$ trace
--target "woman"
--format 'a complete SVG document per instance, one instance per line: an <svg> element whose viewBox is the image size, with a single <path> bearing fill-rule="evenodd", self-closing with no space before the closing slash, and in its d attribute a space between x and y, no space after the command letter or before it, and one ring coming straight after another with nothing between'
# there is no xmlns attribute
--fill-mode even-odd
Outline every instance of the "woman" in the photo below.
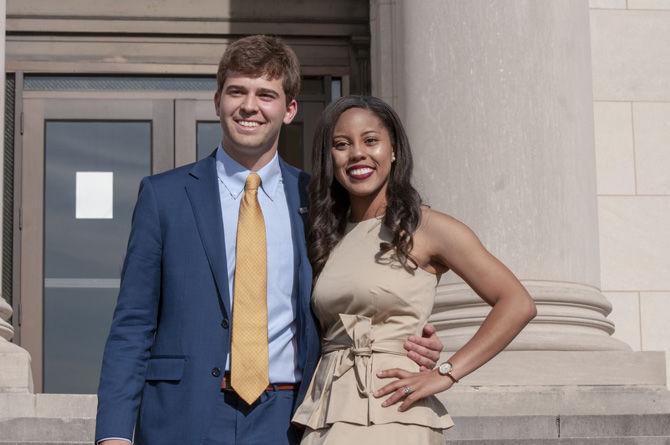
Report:
<svg viewBox="0 0 670 445"><path fill-rule="evenodd" d="M484 248L472 231L454 218L421 205L420 197L410 182L413 164L408 140L398 116L386 103L374 97L351 96L342 98L327 107L322 116L315 137L313 157L315 170L310 187L310 214L309 253L315 276L313 307L322 327L322 356L305 399L292 420L306 427L302 444L343 443L349 439L360 443L443 443L442 430L453 426L451 418L434 395L447 389L499 353L536 314L534 302L514 275ZM422 373L403 353L402 340L409 335L417 335L431 313L439 277L451 269L458 274L493 308L473 338L439 367Z"/></svg>

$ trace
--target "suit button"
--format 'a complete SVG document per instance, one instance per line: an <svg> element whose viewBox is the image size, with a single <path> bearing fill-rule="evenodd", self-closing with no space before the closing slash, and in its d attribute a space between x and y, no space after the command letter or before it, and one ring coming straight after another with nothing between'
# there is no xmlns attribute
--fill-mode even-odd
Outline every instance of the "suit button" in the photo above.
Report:
<svg viewBox="0 0 670 445"><path fill-rule="evenodd" d="M212 376L216 377L220 377L221 373L221 372L220 368L216 367L212 369L211 374Z"/></svg>
<svg viewBox="0 0 670 445"><path fill-rule="evenodd" d="M224 318L221 323L221 325L224 329L228 329L229 326L229 322L227 318Z"/></svg>

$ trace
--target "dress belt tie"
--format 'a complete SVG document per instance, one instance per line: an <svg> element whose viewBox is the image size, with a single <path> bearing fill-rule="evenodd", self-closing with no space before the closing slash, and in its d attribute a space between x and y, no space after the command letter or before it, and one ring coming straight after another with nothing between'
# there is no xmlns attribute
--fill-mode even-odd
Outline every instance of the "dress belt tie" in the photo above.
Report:
<svg viewBox="0 0 670 445"><path fill-rule="evenodd" d="M358 393L363 397L368 398L371 392L370 387L372 380L372 368L371 357L374 352L385 353L404 356L406 352L403 347L403 341L397 340L389 340L375 341L372 337L371 319L360 315L338 314L351 341L350 345L331 342L324 342L322 346L322 354L336 352L333 377L338 378L353 368L357 383ZM328 388L332 382L327 382Z"/></svg>

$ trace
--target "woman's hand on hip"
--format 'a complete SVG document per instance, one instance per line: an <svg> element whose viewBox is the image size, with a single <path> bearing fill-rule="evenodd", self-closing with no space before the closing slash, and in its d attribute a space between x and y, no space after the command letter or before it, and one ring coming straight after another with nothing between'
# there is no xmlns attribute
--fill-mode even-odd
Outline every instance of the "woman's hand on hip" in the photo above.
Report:
<svg viewBox="0 0 670 445"><path fill-rule="evenodd" d="M380 371L376 374L380 378L396 378L396 380L375 391L374 396L380 398L392 393L392 395L382 403L382 406L388 407L402 401L401 405L398 407L398 411L404 411L411 407L414 403L424 398L449 389L454 383L449 377L441 375L435 370L424 372L415 373L396 368L392 369Z"/></svg>

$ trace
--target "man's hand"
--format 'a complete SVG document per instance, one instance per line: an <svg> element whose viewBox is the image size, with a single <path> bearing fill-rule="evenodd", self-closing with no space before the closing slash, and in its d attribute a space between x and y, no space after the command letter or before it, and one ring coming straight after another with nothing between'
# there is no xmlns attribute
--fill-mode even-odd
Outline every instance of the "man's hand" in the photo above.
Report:
<svg viewBox="0 0 670 445"><path fill-rule="evenodd" d="M433 325L427 323L422 330L422 337L410 336L404 344L404 348L408 351L407 356L415 362L420 365L420 371L422 372L430 370L434 368L439 360L444 346L440 340Z"/></svg>

